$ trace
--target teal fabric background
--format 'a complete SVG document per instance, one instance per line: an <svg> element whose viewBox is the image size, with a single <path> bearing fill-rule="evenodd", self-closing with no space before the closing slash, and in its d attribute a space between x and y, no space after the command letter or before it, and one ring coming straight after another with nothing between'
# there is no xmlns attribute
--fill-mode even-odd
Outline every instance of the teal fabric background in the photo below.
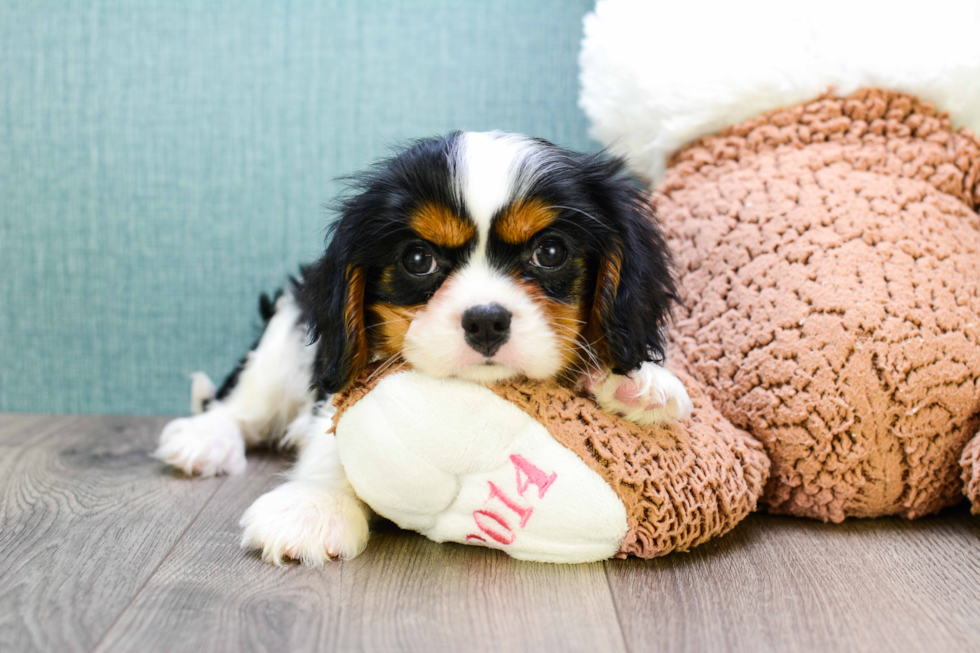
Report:
<svg viewBox="0 0 980 653"><path fill-rule="evenodd" d="M0 2L0 411L187 413L190 372L203 369L219 382L257 335L257 294L275 289L299 264L318 256L329 217L322 207L340 190L334 178L360 169L401 140L459 129L501 129L535 134L576 149L594 149L576 102L581 21L593 0L323 1L4 2Z"/></svg>

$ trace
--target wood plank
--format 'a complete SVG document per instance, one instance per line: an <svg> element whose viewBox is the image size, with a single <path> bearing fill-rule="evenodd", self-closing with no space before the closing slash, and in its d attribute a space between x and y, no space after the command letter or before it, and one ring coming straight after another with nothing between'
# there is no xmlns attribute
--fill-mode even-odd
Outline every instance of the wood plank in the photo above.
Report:
<svg viewBox="0 0 980 653"><path fill-rule="evenodd" d="M856 650L980 650L980 520L960 508L938 517L912 522L885 519L830 525L756 514L730 535L691 552L653 561L628 560L576 567L522 563L488 549L436 544L388 525L377 532L362 557L317 571L295 566L279 570L238 549L238 518L253 499L278 483L289 460L270 454L252 454L245 476L205 481L173 477L148 456L164 419L19 416L0 415L0 651L55 650L360 650L364 651L439 650L720 650L747 651Z"/></svg>
<svg viewBox="0 0 980 653"><path fill-rule="evenodd" d="M0 413L0 447L4 447L9 452L11 447L22 447L34 440L41 439L52 431L66 429L71 423L78 422L79 417L71 415L54 416L35 414L24 414Z"/></svg>
<svg viewBox="0 0 980 653"><path fill-rule="evenodd" d="M244 475L229 478L140 594L106 636L97 651L219 651L265 650L278 651L333 650L340 610L341 563L318 570L295 565L278 568L264 562L255 554L243 552L239 547L240 530L237 524L243 512L259 495L283 482L281 475L289 460L263 451L249 454L249 468Z"/></svg>
<svg viewBox="0 0 980 653"><path fill-rule="evenodd" d="M560 565L520 562L494 550L451 544L437 544L418 536L390 528L375 535L365 553L344 565L343 602L344 608L338 650L375 651L578 651L625 651L602 563L583 565Z"/></svg>
<svg viewBox="0 0 980 653"><path fill-rule="evenodd" d="M34 415L5 421L0 440L0 651L89 651L143 585L223 480L191 483L168 474L149 456L165 418L61 417L38 420Z"/></svg>
<svg viewBox="0 0 980 653"><path fill-rule="evenodd" d="M2 441L6 431L15 428L20 424L24 424L35 423L39 421L55 421L59 418L49 415L30 413L8 413L0 412L0 441Z"/></svg>
<svg viewBox="0 0 980 653"><path fill-rule="evenodd" d="M417 535L382 525L365 553L351 562L338 562L318 571L294 565L280 570L238 549L240 515L258 495L280 483L284 459L252 457L247 475L229 479L105 639L98 651L175 650L235 651L242 650L358 650L367 651L406 650L539 650L548 641L569 650L623 650L609 589L601 565L566 567L521 563L481 548L434 544Z"/></svg>
<svg viewBox="0 0 980 653"><path fill-rule="evenodd" d="M852 521L838 525L756 514L727 536L687 553L652 561L609 561L607 571L626 640L630 650L671 651L811 651L815 650L888 651L980 651L980 522L959 508L941 516L911 522L895 519Z"/></svg>

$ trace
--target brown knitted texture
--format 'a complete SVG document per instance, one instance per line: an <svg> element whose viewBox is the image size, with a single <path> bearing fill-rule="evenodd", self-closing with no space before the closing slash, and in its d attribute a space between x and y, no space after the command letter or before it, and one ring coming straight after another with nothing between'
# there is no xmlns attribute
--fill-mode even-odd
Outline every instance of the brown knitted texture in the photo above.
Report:
<svg viewBox="0 0 980 653"><path fill-rule="evenodd" d="M924 515L963 499L963 478L959 460L965 444L977 432L980 403L980 243L980 146L969 132L953 132L946 116L906 95L869 88L846 98L826 96L806 105L777 110L705 138L675 154L654 199L678 264L683 288L674 337L689 367L725 416L763 442L773 464L763 501L771 511L839 522L849 516Z"/></svg>
<svg viewBox="0 0 980 653"><path fill-rule="evenodd" d="M964 484L964 492L972 503L972 513L980 516L980 433L977 433L964 450L960 462L963 469L962 479Z"/></svg>
<svg viewBox="0 0 980 653"><path fill-rule="evenodd" d="M726 533L755 509L766 482L769 462L759 442L735 427L713 408L708 397L696 381L680 370L676 372L688 387L694 408L690 421L665 428L642 427L604 412L592 401L558 384L525 380L498 384L490 388L499 396L510 401L548 429L557 441L571 450L608 482L626 506L629 530L616 557L636 556L650 558L689 548ZM336 422L348 407L371 391L383 377L405 368L397 367L377 374L370 370L351 389L335 396Z"/></svg>

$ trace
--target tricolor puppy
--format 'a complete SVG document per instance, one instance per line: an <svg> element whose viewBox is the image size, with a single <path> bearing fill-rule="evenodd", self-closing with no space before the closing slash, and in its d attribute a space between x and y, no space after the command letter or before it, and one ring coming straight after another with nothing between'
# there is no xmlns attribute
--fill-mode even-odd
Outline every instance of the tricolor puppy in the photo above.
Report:
<svg viewBox="0 0 980 653"><path fill-rule="evenodd" d="M490 383L520 376L559 380L591 392L603 408L644 424L686 417L692 407L682 383L663 367L664 332L675 290L666 244L619 160L603 154L576 154L529 136L493 133L453 133L444 138L420 141L361 176L344 204L325 255L274 302L262 302L267 328L256 346L217 392L205 375L195 375L191 404L199 416L172 421L163 431L157 457L189 473L209 475L244 471L246 446L269 442L300 447L300 455L289 482L259 498L242 517L244 547L260 549L266 559L279 565L285 556L311 564L358 554L368 541L368 512L348 484L332 438L324 435L331 425L327 395L347 387L375 360L403 361L424 374Z"/></svg>

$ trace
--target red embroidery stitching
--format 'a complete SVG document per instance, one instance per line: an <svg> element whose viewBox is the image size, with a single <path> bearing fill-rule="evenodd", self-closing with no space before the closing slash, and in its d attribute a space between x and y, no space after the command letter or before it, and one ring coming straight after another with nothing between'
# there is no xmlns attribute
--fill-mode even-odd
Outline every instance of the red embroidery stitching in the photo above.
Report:
<svg viewBox="0 0 980 653"><path fill-rule="evenodd" d="M520 518L520 527L524 528L529 518L533 512L533 508L520 506L504 494L492 481L488 481L490 488L490 493L487 502L496 497L500 499L502 503L515 512Z"/></svg>
<svg viewBox="0 0 980 653"><path fill-rule="evenodd" d="M530 484L538 487L539 498L543 498L557 477L557 473L547 474L521 456L516 454L509 457L515 466L518 493L522 497ZM493 540L505 546L515 542L516 534L505 519L498 512L488 509L474 511L473 517L479 529ZM520 519L519 525L523 529L534 510L532 506L522 506L509 497L491 481L488 481L490 493L486 503L497 497L507 507L516 513ZM486 518L492 520L504 529L506 533L499 532L485 523ZM475 534L467 534L466 541L477 540L486 543L484 538Z"/></svg>
<svg viewBox="0 0 980 653"><path fill-rule="evenodd" d="M532 484L538 486L539 498L543 498L545 494L557 477L557 473L552 473L549 477L541 470L528 461L520 455L515 454L510 456L510 458L516 468L517 486L519 494L523 495L528 486ZM522 470L526 478L522 484L521 474Z"/></svg>
<svg viewBox="0 0 980 653"><path fill-rule="evenodd" d="M512 543L516 537L509 525L504 518L494 511L490 510L479 510L474 512L474 518L478 527L487 535L501 544L508 545ZM490 528L481 522L480 516L484 516L494 520L509 533L509 537Z"/></svg>

